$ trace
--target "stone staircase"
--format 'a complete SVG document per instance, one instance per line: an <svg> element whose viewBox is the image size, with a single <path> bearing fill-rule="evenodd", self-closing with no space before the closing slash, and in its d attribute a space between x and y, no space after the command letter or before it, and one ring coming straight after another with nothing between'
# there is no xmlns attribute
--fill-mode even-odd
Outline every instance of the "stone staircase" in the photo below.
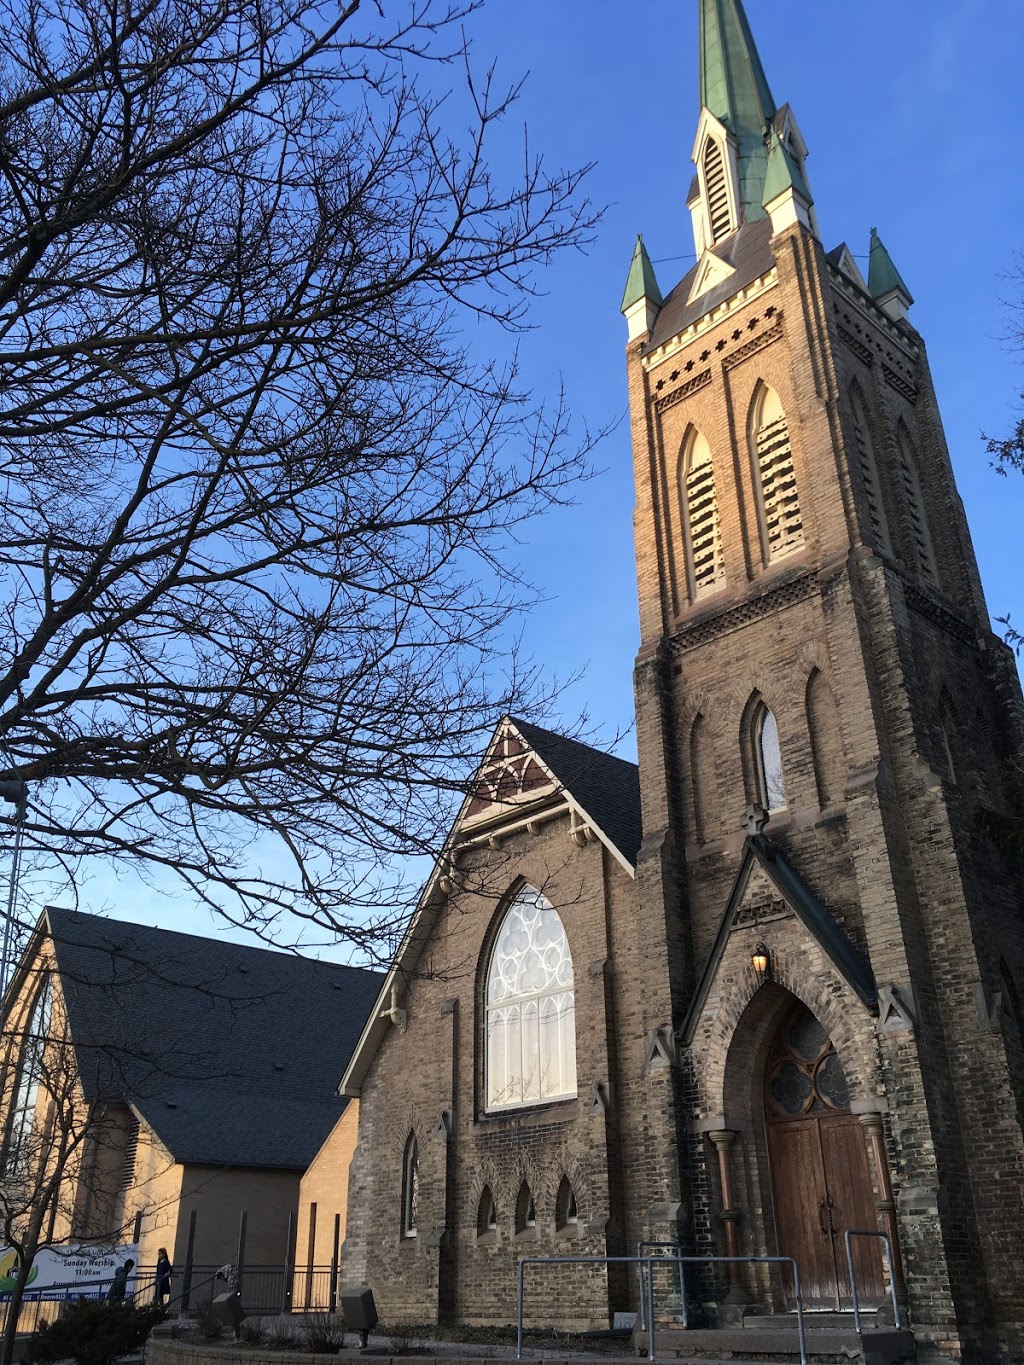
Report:
<svg viewBox="0 0 1024 1365"><path fill-rule="evenodd" d="M796 1314L745 1316L742 1325L709 1329L683 1329L680 1325L658 1324L655 1329L656 1360L734 1361L734 1365L744 1361L768 1362L772 1365L799 1365L800 1355ZM805 1319L807 1358L816 1365L848 1365L854 1361L867 1365L898 1365L916 1360L916 1347L912 1332L884 1326L863 1326L862 1332L855 1331L851 1314L806 1314ZM633 1345L641 1356L647 1353L646 1333L636 1331Z"/></svg>

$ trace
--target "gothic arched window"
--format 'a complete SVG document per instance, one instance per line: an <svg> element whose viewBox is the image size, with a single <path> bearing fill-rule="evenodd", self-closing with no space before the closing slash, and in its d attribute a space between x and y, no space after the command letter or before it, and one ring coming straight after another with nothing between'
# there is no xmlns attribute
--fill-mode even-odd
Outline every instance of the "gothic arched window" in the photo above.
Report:
<svg viewBox="0 0 1024 1365"><path fill-rule="evenodd" d="M573 962L561 918L543 895L528 886L521 891L503 918L490 960L485 995L486 1037L486 1108L491 1111L576 1096L576 1052Z"/></svg>
<svg viewBox="0 0 1024 1365"><path fill-rule="evenodd" d="M556 1230L563 1231L570 1231L575 1230L579 1222L576 1198L573 1188L567 1177L563 1175L556 1196Z"/></svg>
<svg viewBox="0 0 1024 1365"><path fill-rule="evenodd" d="M418 1201L419 1193L418 1146L415 1134L410 1134L405 1147L403 1163L402 1210L402 1236L415 1238L418 1234Z"/></svg>
<svg viewBox="0 0 1024 1365"><path fill-rule="evenodd" d="M897 434L900 473L903 490L907 523L909 530L913 557L920 574L934 584L938 584L938 573L916 461L907 433L901 426Z"/></svg>
<svg viewBox="0 0 1024 1365"><path fill-rule="evenodd" d="M760 802L767 811L772 812L786 807L786 799L778 725L772 712L762 701L756 709L754 716L753 731L755 767Z"/></svg>
<svg viewBox="0 0 1024 1365"><path fill-rule="evenodd" d="M517 1199L515 1224L517 1234L535 1231L537 1222L535 1200L528 1183L524 1181L521 1186Z"/></svg>
<svg viewBox="0 0 1024 1365"><path fill-rule="evenodd" d="M10 1177L22 1171L30 1159L30 1144L40 1090L43 1083L45 1054L50 1035L52 1002L50 980L48 974L37 992L24 1033L4 1147L2 1167L4 1175Z"/></svg>
<svg viewBox="0 0 1024 1365"><path fill-rule="evenodd" d="M859 462L866 497L869 527L875 547L884 552L890 551L890 541L877 461L865 408L859 389L855 385L850 394Z"/></svg>
<svg viewBox="0 0 1024 1365"><path fill-rule="evenodd" d="M692 430L685 446L682 469L683 473L681 495L685 525L688 591L692 602L723 587L725 581L719 516L711 451L707 441L699 431Z"/></svg>
<svg viewBox="0 0 1024 1365"><path fill-rule="evenodd" d="M479 1237L495 1237L497 1229L497 1212L495 1202L489 1186L485 1186L480 1197L477 1216L477 1233Z"/></svg>
<svg viewBox="0 0 1024 1365"><path fill-rule="evenodd" d="M708 137L704 147L703 160L704 181L711 243L712 246L732 231L732 218L729 200L726 164L720 144L713 137Z"/></svg>
<svg viewBox="0 0 1024 1365"><path fill-rule="evenodd" d="M750 432L758 489L764 562L772 563L799 549L804 543L803 524L787 419L777 392L765 385L760 385L753 407Z"/></svg>

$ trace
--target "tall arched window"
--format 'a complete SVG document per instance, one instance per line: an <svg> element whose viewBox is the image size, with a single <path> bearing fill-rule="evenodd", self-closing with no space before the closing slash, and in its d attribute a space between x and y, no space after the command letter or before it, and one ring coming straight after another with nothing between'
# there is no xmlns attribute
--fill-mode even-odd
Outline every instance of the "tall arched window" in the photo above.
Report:
<svg viewBox="0 0 1024 1365"><path fill-rule="evenodd" d="M495 1202L489 1186L485 1186L480 1197L477 1216L477 1233L479 1237L492 1238L496 1236L497 1228L497 1212Z"/></svg>
<svg viewBox="0 0 1024 1365"><path fill-rule="evenodd" d="M43 1082L45 1054L50 1035L52 1002L50 980L48 974L38 990L24 1035L3 1154L3 1174L10 1177L23 1171L30 1158L31 1138L40 1089Z"/></svg>
<svg viewBox="0 0 1024 1365"><path fill-rule="evenodd" d="M419 1185L418 1162L418 1146L415 1135L411 1133L406 1144L403 1163L402 1206L402 1237L416 1237L418 1233L418 1205Z"/></svg>
<svg viewBox="0 0 1024 1365"><path fill-rule="evenodd" d="M528 1184L525 1180L521 1185L516 1204L515 1224L517 1234L535 1231L537 1221L535 1199Z"/></svg>
<svg viewBox="0 0 1024 1365"><path fill-rule="evenodd" d="M936 563L915 456L905 429L901 425L897 434L900 473L903 489L907 524L909 529L913 557L920 574L934 584L939 583Z"/></svg>
<svg viewBox="0 0 1024 1365"><path fill-rule="evenodd" d="M762 702L755 712L753 733L755 753L755 767L761 803L767 811L773 812L786 806L786 798L778 726L772 711Z"/></svg>
<svg viewBox="0 0 1024 1365"><path fill-rule="evenodd" d="M729 201L726 166L721 146L710 136L705 143L703 158L704 177L709 226L712 246L732 231L732 222Z"/></svg>
<svg viewBox="0 0 1024 1365"><path fill-rule="evenodd" d="M875 548L887 553L891 548L877 462L865 408L859 389L855 385L850 394L859 462L866 499L869 525Z"/></svg>
<svg viewBox="0 0 1024 1365"><path fill-rule="evenodd" d="M690 775L693 801L694 837L697 843L705 843L717 833L718 787L714 748L714 737L703 714L698 714L693 723L690 735Z"/></svg>
<svg viewBox="0 0 1024 1365"><path fill-rule="evenodd" d="M686 532L687 571L688 589L691 601L695 601L723 587L725 581L719 516L712 459L709 444L700 432L692 430L686 443L683 460L682 499Z"/></svg>
<svg viewBox="0 0 1024 1365"><path fill-rule="evenodd" d="M491 1111L576 1096L576 1053L573 964L562 921L547 899L533 888L523 888L503 919L491 957L486 983L486 1105Z"/></svg>
<svg viewBox="0 0 1024 1365"><path fill-rule="evenodd" d="M780 399L774 390L761 384L752 409L751 442L758 483L764 562L773 563L798 549L804 544L803 525L787 420Z"/></svg>

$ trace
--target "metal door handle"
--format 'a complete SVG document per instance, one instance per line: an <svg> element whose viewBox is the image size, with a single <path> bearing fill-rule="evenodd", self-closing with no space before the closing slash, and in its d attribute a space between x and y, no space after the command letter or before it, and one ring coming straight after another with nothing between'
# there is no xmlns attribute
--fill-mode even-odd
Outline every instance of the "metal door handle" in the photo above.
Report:
<svg viewBox="0 0 1024 1365"><path fill-rule="evenodd" d="M833 1217L834 1202L830 1196L827 1201L829 1228L832 1238L838 1237L839 1232L835 1225Z"/></svg>
<svg viewBox="0 0 1024 1365"><path fill-rule="evenodd" d="M825 1223L825 1218L826 1200L823 1198L819 1200L818 1207L819 1225L822 1236L827 1238L828 1232Z"/></svg>

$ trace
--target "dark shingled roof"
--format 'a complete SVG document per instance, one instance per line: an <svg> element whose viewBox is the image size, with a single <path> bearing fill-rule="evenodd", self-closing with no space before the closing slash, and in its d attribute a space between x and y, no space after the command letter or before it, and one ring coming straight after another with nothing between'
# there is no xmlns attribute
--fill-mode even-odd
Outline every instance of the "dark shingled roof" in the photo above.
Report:
<svg viewBox="0 0 1024 1365"><path fill-rule="evenodd" d="M772 232L770 219L762 219L742 226L728 238L716 245L712 253L734 267L735 273L688 305L687 300L699 263L693 267L667 297L659 312L649 341L644 349L646 354L669 341L697 320L771 269L775 262L770 247Z"/></svg>
<svg viewBox="0 0 1024 1365"><path fill-rule="evenodd" d="M91 1098L132 1103L177 1162L305 1169L346 1106L336 1095L337 1082L380 990L383 974L270 950L52 908L46 912L52 932L60 980L83 1085Z"/></svg>
<svg viewBox="0 0 1024 1365"><path fill-rule="evenodd" d="M642 838L639 779L637 765L513 717L513 724L562 785L596 823L629 862L635 866Z"/></svg>

